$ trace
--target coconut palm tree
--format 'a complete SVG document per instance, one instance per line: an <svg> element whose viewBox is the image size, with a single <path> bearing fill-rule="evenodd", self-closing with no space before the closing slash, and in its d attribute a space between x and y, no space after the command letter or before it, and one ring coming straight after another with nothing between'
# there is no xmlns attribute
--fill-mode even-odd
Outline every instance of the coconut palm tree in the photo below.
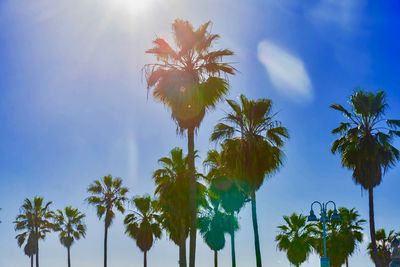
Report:
<svg viewBox="0 0 400 267"><path fill-rule="evenodd" d="M284 156L282 149L285 141L289 136L287 129L282 126L280 122L276 120L276 113L272 113L272 101L268 99L249 100L241 94L239 103L233 100L226 100L232 111L225 116L220 123L216 125L210 139L213 141L223 141L222 146L222 157L224 165L229 177L234 177L242 183L246 185L247 193L251 200L252 214L256 260L257 267L262 267L258 227L257 215L256 208L256 192L262 185L266 177L271 175L277 171L282 165Z"/></svg>
<svg viewBox="0 0 400 267"><path fill-rule="evenodd" d="M180 267L187 267L186 254L186 240L189 234L190 218L190 206L189 202L190 198L190 188L188 158L180 148L175 148L170 151L170 156L160 158L158 161L162 168L156 170L152 175L156 185L155 194L158 198L162 217L162 223L167 232L169 237L179 248L179 263ZM201 204L202 195L205 190L204 186L197 180L197 202ZM197 172L195 176L200 176Z"/></svg>
<svg viewBox="0 0 400 267"><path fill-rule="evenodd" d="M144 254L144 267L147 267L147 253L151 248L155 240L161 238L162 231L160 223L160 215L157 209L157 203L155 200L151 200L150 196L145 196L141 197L136 197L132 199L132 203L135 209L125 217L124 222L126 229L125 233L127 234L136 241L136 244Z"/></svg>
<svg viewBox="0 0 400 267"><path fill-rule="evenodd" d="M368 191L369 197L369 214L370 232L373 254L376 266L380 267L377 251L375 233L374 206L374 188L380 184L384 173L389 169L393 167L400 158L400 152L392 145L394 137L400 136L400 120L389 120L385 119L385 113L388 107L385 94L382 90L376 93L357 90L350 98L349 102L350 106L349 110L338 104L331 105L332 108L342 113L346 118L346 122L341 122L339 126L331 131L340 137L334 141L331 149L332 153L341 155L341 162L343 166L351 170L353 179L357 185Z"/></svg>
<svg viewBox="0 0 400 267"><path fill-rule="evenodd" d="M327 251L330 258L330 263L332 267L339 267L345 264L348 266L348 258L353 255L357 247L363 240L363 225L366 221L360 218L358 211L354 209L349 209L342 207L338 209L339 211L339 215L341 219L338 221L329 221L327 224ZM322 256L323 255L322 236L322 223L317 223L316 241L314 245L315 250ZM332 216L333 212L331 209L328 213L328 217Z"/></svg>
<svg viewBox="0 0 400 267"><path fill-rule="evenodd" d="M97 215L101 220L104 216L104 267L107 267L107 251L108 231L110 227L115 216L115 212L116 210L123 214L125 211L124 205L127 200L126 194L129 192L128 188L122 186L122 178L114 178L110 175L106 175L108 176L104 176L102 180L96 180L93 184L89 185L87 191L90 195L86 200L87 203L96 207Z"/></svg>
<svg viewBox="0 0 400 267"><path fill-rule="evenodd" d="M227 227L231 242L231 259L232 267L236 267L235 235L235 233L239 228L237 216L242 207L244 206L247 201L247 196L237 180L227 177L227 171L224 170L221 154L216 150L211 150L207 152L207 157L203 164L208 171L206 177L207 181L209 182L210 190L221 202L221 206L228 215L227 220Z"/></svg>
<svg viewBox="0 0 400 267"><path fill-rule="evenodd" d="M67 249L67 253L68 267L71 267L71 255L70 251L72 246L76 241L82 239L80 238L85 238L86 234L86 230L87 228L84 222L85 214L81 213L78 209L70 206L66 206L64 210L57 210L55 217L55 229L59 234L59 239L61 244Z"/></svg>
<svg viewBox="0 0 400 267"><path fill-rule="evenodd" d="M295 213L291 214L293 215L283 217L285 224L278 226L279 232L275 239L277 246L280 251L285 251L287 255L289 262L295 266L299 266L306 261L308 257L312 251L315 240L314 233L315 235L315 225L311 224L307 224L307 217L303 215L299 215Z"/></svg>
<svg viewBox="0 0 400 267"><path fill-rule="evenodd" d="M31 258L31 266L33 266L33 255L36 255L36 267L39 267L39 240L44 240L47 234L54 229L54 225L51 221L54 215L54 214L50 209L52 202L44 203L44 199L41 197L34 197L33 200L26 198L20 210L20 214L16 218L14 222L16 231L21 233L16 236L20 248L25 242L24 253Z"/></svg>
<svg viewBox="0 0 400 267"><path fill-rule="evenodd" d="M202 211L198 220L198 225L200 234L202 235L205 242L214 253L214 267L218 267L218 252L224 248L225 244L225 233L228 232L227 225L228 218L228 214L224 213L220 208L220 201L217 199L212 199L208 207L207 207ZM216 197L210 195L210 198Z"/></svg>
<svg viewBox="0 0 400 267"><path fill-rule="evenodd" d="M396 237L396 233L392 230L388 233L386 233L385 229L378 229L375 234L376 238L377 250L378 259L382 267L389 267L389 265L391 261L391 244L395 238ZM372 243L369 243L367 248L370 256L373 262L375 260L373 252Z"/></svg>
<svg viewBox="0 0 400 267"><path fill-rule="evenodd" d="M196 130L200 125L207 111L213 108L228 92L228 85L227 74L234 74L235 70L230 64L223 61L227 56L232 56L233 52L227 49L213 50L213 46L219 35L210 33L211 22L206 22L196 29L187 21L176 19L172 25L173 36L175 41L174 45L168 43L165 39L159 38L154 40L154 47L145 52L156 56L157 62L153 64L149 64L144 66L148 88L153 90L154 98L165 104L170 110L173 119L176 123L181 134L187 129L188 149L188 163L190 172L190 195L191 211L190 234L190 254L189 267L195 267L197 212L196 208L195 153L194 136Z"/></svg>

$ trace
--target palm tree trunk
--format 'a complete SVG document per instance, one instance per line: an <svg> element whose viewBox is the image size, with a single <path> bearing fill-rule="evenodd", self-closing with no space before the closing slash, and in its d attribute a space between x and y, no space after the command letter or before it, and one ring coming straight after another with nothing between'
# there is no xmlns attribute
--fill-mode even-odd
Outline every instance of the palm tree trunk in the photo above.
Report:
<svg viewBox="0 0 400 267"><path fill-rule="evenodd" d="M71 262L70 251L70 247L67 247L67 252L68 256L67 254L68 260L68 267L71 267Z"/></svg>
<svg viewBox="0 0 400 267"><path fill-rule="evenodd" d="M372 254L375 264L376 267L381 267L380 261L378 257L376 241L375 233L375 229L374 210L374 201L373 188L369 188L368 190L369 196L369 217L370 231L372 250Z"/></svg>
<svg viewBox="0 0 400 267"><path fill-rule="evenodd" d="M252 216L253 225L254 237L255 250L256 258L256 266L258 267L262 267L261 255L260 250L260 246L258 228L257 216L256 205L256 195L254 190L251 194L251 198Z"/></svg>
<svg viewBox="0 0 400 267"><path fill-rule="evenodd" d="M189 267L195 267L196 240L197 230L197 214L196 191L196 184L195 167L194 135L194 128L188 128L188 161L190 177L190 199L191 211L190 234L189 258Z"/></svg>
<svg viewBox="0 0 400 267"><path fill-rule="evenodd" d="M36 256L36 267L39 267L39 241L37 241L37 245Z"/></svg>
<svg viewBox="0 0 400 267"><path fill-rule="evenodd" d="M349 267L348 258L347 256L345 260L346 267Z"/></svg>
<svg viewBox="0 0 400 267"><path fill-rule="evenodd" d="M31 263L31 267L34 267L34 258L32 254L30 257Z"/></svg>
<svg viewBox="0 0 400 267"><path fill-rule="evenodd" d="M179 266L182 267L187 267L186 256L186 237L185 239L184 237L179 246Z"/></svg>
<svg viewBox="0 0 400 267"><path fill-rule="evenodd" d="M144 267L147 267L147 251L144 251Z"/></svg>
<svg viewBox="0 0 400 267"><path fill-rule="evenodd" d="M218 251L216 250L214 250L214 267L218 267Z"/></svg>
<svg viewBox="0 0 400 267"><path fill-rule="evenodd" d="M236 267L236 263L235 246L235 235L234 231L231 231L230 235L231 239L231 253L232 263L232 267Z"/></svg>
<svg viewBox="0 0 400 267"><path fill-rule="evenodd" d="M105 225L104 243L104 267L107 267L107 245L108 231L108 227Z"/></svg>

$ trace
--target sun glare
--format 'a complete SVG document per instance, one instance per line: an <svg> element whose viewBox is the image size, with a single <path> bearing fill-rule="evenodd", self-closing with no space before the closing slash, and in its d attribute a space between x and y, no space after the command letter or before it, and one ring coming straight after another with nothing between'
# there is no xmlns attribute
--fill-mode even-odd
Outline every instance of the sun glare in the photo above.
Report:
<svg viewBox="0 0 400 267"><path fill-rule="evenodd" d="M117 8L123 9L125 11L135 15L139 15L142 14L147 11L154 2L156 0L112 0L114 6Z"/></svg>

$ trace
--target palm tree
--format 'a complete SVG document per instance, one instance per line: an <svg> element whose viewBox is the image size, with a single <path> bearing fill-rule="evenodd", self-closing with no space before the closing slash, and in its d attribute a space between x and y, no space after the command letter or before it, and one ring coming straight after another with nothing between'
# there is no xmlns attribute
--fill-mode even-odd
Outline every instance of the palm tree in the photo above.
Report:
<svg viewBox="0 0 400 267"><path fill-rule="evenodd" d="M315 226L312 224L307 224L307 217L303 215L299 215L295 213L291 214L293 215L283 217L285 224L278 226L279 232L275 239L277 246L280 251L285 251L287 255L289 262L295 266L300 266L304 262L305 262L312 251L315 238L314 236L315 232Z"/></svg>
<svg viewBox="0 0 400 267"><path fill-rule="evenodd" d="M391 261L391 244L395 238L396 236L395 232L392 230L387 234L385 230L383 229L378 229L375 234L376 238L378 259L382 267L388 267ZM375 260L373 252L373 247L372 243L369 243L367 248L370 256L373 262Z"/></svg>
<svg viewBox="0 0 400 267"><path fill-rule="evenodd" d="M237 215L247 201L247 197L245 193L237 180L227 177L227 172L224 167L221 155L217 150L211 150L207 152L207 157L203 164L208 170L206 178L210 185L210 191L220 199L221 206L228 214L227 227L231 242L231 257L232 267L236 267L235 235L235 233L239 228Z"/></svg>
<svg viewBox="0 0 400 267"><path fill-rule="evenodd" d="M339 127L335 128L331 133L339 135L339 139L334 142L331 149L332 153L341 155L341 162L343 166L353 171L352 176L356 184L360 184L363 189L368 190L369 198L369 214L370 232L373 254L376 266L380 267L377 251L375 233L374 206L374 188L381 183L383 174L389 169L393 167L400 158L400 153L392 144L395 136L400 136L400 120L385 120L385 112L388 107L385 94L382 90L376 93L357 90L350 98L350 111L339 104L334 104L330 107L340 112L346 117L346 121L340 123Z"/></svg>
<svg viewBox="0 0 400 267"><path fill-rule="evenodd" d="M205 242L214 253L214 267L218 267L218 251L222 250L225 245L225 234L228 230L227 227L228 215L220 209L220 201L217 199L212 199L210 205L204 209L200 216L198 220L198 225L200 234L202 235ZM214 198L211 195L210 198Z"/></svg>
<svg viewBox="0 0 400 267"><path fill-rule="evenodd" d="M16 218L14 222L15 226L15 230L21 233L16 236L20 248L25 242L24 253L31 258L31 266L33 266L33 255L36 255L36 267L39 267L39 240L44 240L47 234L53 230L54 226L51 222L52 217L53 219L54 213L50 209L51 202L44 203L44 199L41 197L34 197L33 200L26 198L20 210L20 214Z"/></svg>
<svg viewBox="0 0 400 267"><path fill-rule="evenodd" d="M283 163L284 154L281 149L284 144L284 140L289 137L287 129L281 125L281 123L275 119L276 113L272 113L272 101L268 99L249 100L244 95L240 95L240 104L233 100L226 100L233 112L227 114L220 123L216 125L210 139L213 141L223 141L222 146L222 156L225 168L228 173L229 177L234 177L246 185L248 195L251 201L256 261L257 267L262 267L256 206L256 192L262 185L266 177L277 171Z"/></svg>
<svg viewBox="0 0 400 267"><path fill-rule="evenodd" d="M161 166L162 167L154 172L153 177L156 185L155 194L158 198L162 217L162 224L168 233L169 237L179 248L179 263L180 267L186 267L186 240L189 234L190 218L190 206L189 202L190 198L190 188L188 158L180 148L175 148L170 151L169 157L163 157L158 161ZM198 202L200 203L202 192L206 190L203 185L197 180L197 188Z"/></svg>
<svg viewBox="0 0 400 267"><path fill-rule="evenodd" d="M353 255L357 247L363 240L363 225L366 221L360 218L358 211L354 209L349 209L341 207L339 209L339 215L341 219L338 221L329 221L327 224L327 250L330 261L332 267L339 267L345 264L348 266L348 258ZM314 245L315 250L322 256L323 255L322 236L322 224L318 222L317 226L316 241ZM328 217L332 217L333 211L328 211Z"/></svg>
<svg viewBox="0 0 400 267"><path fill-rule="evenodd" d="M158 38L153 42L155 46L145 52L156 56L157 63L144 65L148 89L153 88L153 94L154 98L165 104L170 109L172 117L181 133L187 130L188 146L188 160L190 179L190 196L191 210L190 233L190 252L189 267L195 267L197 213L196 206L195 153L194 136L196 130L200 125L207 111L215 107L218 102L227 94L229 86L226 74L235 74L235 69L228 63L222 62L225 57L232 56L233 52L227 49L212 50L215 41L219 39L219 35L210 33L211 22L205 23L195 30L190 22L178 19L172 25L175 44L171 45L164 39Z"/></svg>
<svg viewBox="0 0 400 267"><path fill-rule="evenodd" d="M57 210L55 217L55 223L56 227L55 229L59 234L59 238L60 242L67 250L68 267L71 267L71 257L70 250L75 241L82 239L80 238L85 238L87 228L84 222L85 214L81 213L78 209L68 206L63 210Z"/></svg>
<svg viewBox="0 0 400 267"><path fill-rule="evenodd" d="M125 217L124 222L126 229L126 234L127 234L136 241L136 244L144 254L144 267L147 267L147 253L153 245L155 239L160 239L162 232L160 224L160 215L157 210L157 203L155 200L151 200L150 196L145 196L141 197L136 197L132 199L132 204L134 205L135 209Z"/></svg>
<svg viewBox="0 0 400 267"><path fill-rule="evenodd" d="M97 210L97 215L100 219L104 216L104 267L107 267L107 250L108 230L111 225L113 220L115 217L115 209L123 214L125 211L124 205L127 200L126 194L129 192L128 188L122 186L122 178L114 178L110 175L106 175L108 176L104 176L102 180L97 180L92 184L88 186L87 192L91 194L86 200L88 204L95 206Z"/></svg>

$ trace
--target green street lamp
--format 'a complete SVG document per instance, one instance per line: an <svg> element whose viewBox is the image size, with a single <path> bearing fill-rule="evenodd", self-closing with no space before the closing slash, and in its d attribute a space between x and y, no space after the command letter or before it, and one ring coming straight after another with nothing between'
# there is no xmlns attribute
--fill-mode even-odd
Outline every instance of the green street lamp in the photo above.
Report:
<svg viewBox="0 0 400 267"><path fill-rule="evenodd" d="M334 221L339 221L340 217L337 210L336 205L333 201L329 201L325 203L321 203L318 201L314 201L311 205L310 215L308 217L308 222L315 222L319 221L322 223L323 231L323 257L321 257L321 267L330 267L330 260L328 256L327 257L327 252L326 237L327 239L326 226L327 222ZM313 207L317 203L320 207L320 218L318 219L314 212ZM327 212L327 208L328 204L333 204L334 210L333 209L333 214L329 217Z"/></svg>

